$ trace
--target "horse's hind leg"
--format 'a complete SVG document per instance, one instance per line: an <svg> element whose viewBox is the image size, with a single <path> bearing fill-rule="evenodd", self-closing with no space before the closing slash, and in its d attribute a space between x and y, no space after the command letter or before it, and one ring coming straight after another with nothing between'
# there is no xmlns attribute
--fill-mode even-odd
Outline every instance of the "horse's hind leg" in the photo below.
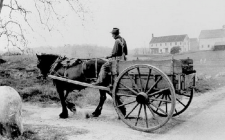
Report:
<svg viewBox="0 0 225 140"><path fill-rule="evenodd" d="M76 113L76 108L75 104L70 102L67 100L66 100L68 96L69 92L68 90L64 91L66 92L65 98L64 96L65 102L67 107L71 112Z"/></svg>
<svg viewBox="0 0 225 140"><path fill-rule="evenodd" d="M97 116L101 115L101 110L102 112L103 105L106 99L106 92L102 90L99 90L100 94L100 100L98 105L94 112L92 113L92 117L99 117Z"/></svg>
<svg viewBox="0 0 225 140"><path fill-rule="evenodd" d="M65 100L64 95L64 90L58 86L60 85L58 84L56 84L56 88L59 95L62 107L62 113L60 113L59 117L62 118L68 118L68 110L67 109Z"/></svg>

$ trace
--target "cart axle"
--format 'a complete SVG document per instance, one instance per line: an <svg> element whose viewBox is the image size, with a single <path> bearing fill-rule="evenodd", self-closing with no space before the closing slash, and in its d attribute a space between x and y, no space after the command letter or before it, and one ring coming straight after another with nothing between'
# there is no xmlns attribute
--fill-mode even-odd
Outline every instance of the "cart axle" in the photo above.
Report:
<svg viewBox="0 0 225 140"><path fill-rule="evenodd" d="M142 92L138 93L138 94L136 98L136 101L141 104L145 104L148 103L148 97L147 93L143 92Z"/></svg>

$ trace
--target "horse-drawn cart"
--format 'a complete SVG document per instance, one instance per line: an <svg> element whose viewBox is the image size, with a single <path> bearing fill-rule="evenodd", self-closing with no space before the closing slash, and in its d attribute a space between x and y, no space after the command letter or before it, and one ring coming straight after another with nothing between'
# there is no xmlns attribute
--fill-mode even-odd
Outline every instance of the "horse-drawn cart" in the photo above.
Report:
<svg viewBox="0 0 225 140"><path fill-rule="evenodd" d="M94 86L90 84L82 82L71 80L65 78L59 77L53 75L49 75L50 78L75 84L99 89L108 91L112 93L113 100L115 109L122 121L132 128L136 130L149 132L157 129L161 127L169 121L171 117L176 116L180 114L186 110L190 104L193 97L193 92L195 84L195 72L193 69L193 59L188 59L178 60L172 59L170 60L153 61L149 60L125 61L113 61L110 75L111 73L111 86L107 87L99 86ZM122 113L121 107L126 107L126 114Z"/></svg>

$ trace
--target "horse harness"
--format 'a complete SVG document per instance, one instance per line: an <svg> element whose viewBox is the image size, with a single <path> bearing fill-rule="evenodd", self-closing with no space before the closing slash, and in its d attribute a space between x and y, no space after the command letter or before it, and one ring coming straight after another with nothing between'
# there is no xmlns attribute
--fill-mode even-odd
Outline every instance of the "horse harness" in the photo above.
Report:
<svg viewBox="0 0 225 140"><path fill-rule="evenodd" d="M63 77L67 77L67 69L78 64L81 64L82 62L82 72L84 75L85 77L84 70L85 68L86 70L86 66L87 62L91 60L92 59L73 59L75 58L68 59L67 57L63 57L59 56L54 62L51 66L49 73L51 75L55 75L61 77L62 77L62 76L56 73L56 69L59 63L60 64L61 64L65 70L63 76ZM95 60L95 77L98 78L98 64L97 66L98 62L98 58L94 58Z"/></svg>

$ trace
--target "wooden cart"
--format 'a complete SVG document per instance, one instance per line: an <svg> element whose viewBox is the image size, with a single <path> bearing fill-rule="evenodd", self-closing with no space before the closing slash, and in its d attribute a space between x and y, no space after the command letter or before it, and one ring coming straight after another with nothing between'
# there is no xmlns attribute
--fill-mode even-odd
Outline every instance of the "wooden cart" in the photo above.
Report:
<svg viewBox="0 0 225 140"><path fill-rule="evenodd" d="M186 110L190 104L192 100L194 91L195 83L195 70L193 70L193 60L188 58L189 59L177 60L173 59L169 60L152 61L150 60L140 61L142 60L132 61L115 61L112 63L111 76L111 86L107 87L98 86L94 86L90 84L49 75L50 78L56 79L76 84L104 90L107 90L112 93L114 105L116 111L123 122L132 128L136 130L148 132L155 130L163 126L169 121L171 117L176 116L180 114ZM126 107L126 115L122 114L121 107Z"/></svg>

